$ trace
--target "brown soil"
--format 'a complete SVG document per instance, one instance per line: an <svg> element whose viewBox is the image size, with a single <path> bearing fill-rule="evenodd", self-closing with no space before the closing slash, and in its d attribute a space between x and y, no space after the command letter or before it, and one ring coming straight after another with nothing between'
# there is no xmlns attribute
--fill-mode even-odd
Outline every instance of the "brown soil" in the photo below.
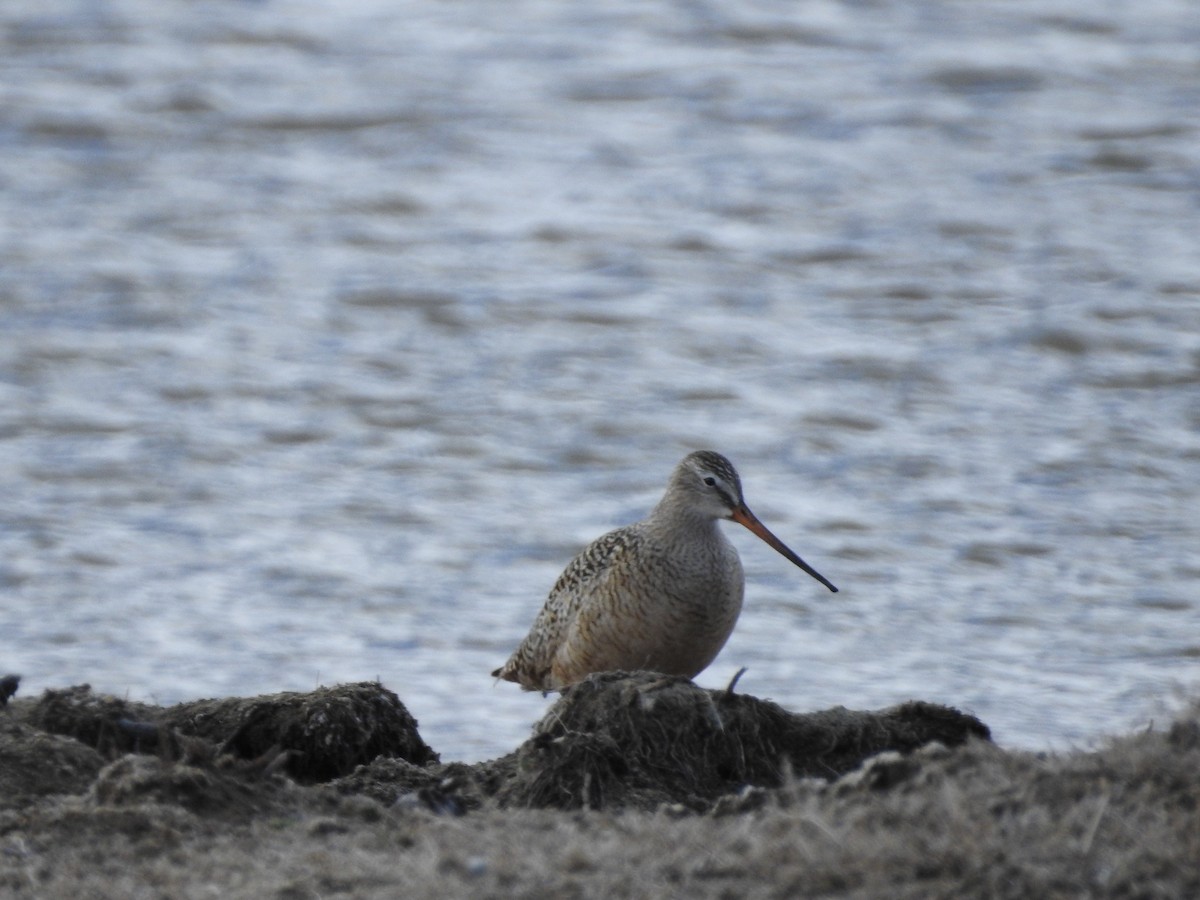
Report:
<svg viewBox="0 0 1200 900"><path fill-rule="evenodd" d="M590 678L559 699L520 748L500 759L472 765L440 762L395 694L374 683L344 685L303 694L199 701L162 709L95 694L86 685L10 701L0 713L0 897L256 897L527 896L1184 897L1200 891L1200 717L1195 709L1168 730L1115 741L1101 751L1056 757L1003 751L990 743L987 728L972 716L918 701L875 713L836 709L802 716L750 696L701 689L684 679L641 673L611 673Z"/></svg>

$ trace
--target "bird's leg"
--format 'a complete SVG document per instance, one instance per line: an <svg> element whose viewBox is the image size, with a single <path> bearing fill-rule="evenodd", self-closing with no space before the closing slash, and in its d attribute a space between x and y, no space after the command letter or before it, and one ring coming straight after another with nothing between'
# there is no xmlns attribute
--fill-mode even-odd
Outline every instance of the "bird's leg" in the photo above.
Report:
<svg viewBox="0 0 1200 900"><path fill-rule="evenodd" d="M724 692L723 699L727 699L733 696L734 690L738 682L742 676L748 669L748 667L743 666L735 673Z"/></svg>

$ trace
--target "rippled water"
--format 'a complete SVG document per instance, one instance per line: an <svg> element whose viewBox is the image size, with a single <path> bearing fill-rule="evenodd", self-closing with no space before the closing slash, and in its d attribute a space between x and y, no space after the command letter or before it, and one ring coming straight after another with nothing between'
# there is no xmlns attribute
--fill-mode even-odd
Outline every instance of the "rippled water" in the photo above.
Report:
<svg viewBox="0 0 1200 900"><path fill-rule="evenodd" d="M0 6L0 669L23 672L23 694L76 682L163 703L378 677L402 696L443 758L479 759L512 749L548 702L487 677L519 641L562 566L585 541L647 512L677 458L698 446L725 451L740 468L751 508L842 590L835 598L741 529L730 528L748 570L747 605L734 638L699 683L719 686L746 664L741 689L797 709L879 706L915 697L971 708L1008 744L1060 748L1160 718L1196 680L1200 622L1200 23L1190 0L1121 4L1058 2L706 2L320 3L53 0Z"/></svg>

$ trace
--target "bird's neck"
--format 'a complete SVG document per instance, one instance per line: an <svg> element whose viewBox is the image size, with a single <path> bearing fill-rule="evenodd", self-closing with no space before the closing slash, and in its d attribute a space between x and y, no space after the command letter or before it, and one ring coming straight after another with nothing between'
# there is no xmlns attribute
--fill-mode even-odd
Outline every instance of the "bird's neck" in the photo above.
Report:
<svg viewBox="0 0 1200 900"><path fill-rule="evenodd" d="M666 542L679 541L720 543L724 539L716 520L710 516L698 512L684 504L671 502L669 498L664 498L652 511L643 524L647 531L659 536Z"/></svg>

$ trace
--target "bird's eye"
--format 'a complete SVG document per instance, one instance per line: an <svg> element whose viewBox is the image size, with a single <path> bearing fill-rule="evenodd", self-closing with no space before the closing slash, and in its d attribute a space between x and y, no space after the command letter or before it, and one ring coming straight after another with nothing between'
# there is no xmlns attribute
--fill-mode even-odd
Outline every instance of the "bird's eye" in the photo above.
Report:
<svg viewBox="0 0 1200 900"><path fill-rule="evenodd" d="M716 486L716 479L711 476L706 476L703 480L706 485L711 486Z"/></svg>

